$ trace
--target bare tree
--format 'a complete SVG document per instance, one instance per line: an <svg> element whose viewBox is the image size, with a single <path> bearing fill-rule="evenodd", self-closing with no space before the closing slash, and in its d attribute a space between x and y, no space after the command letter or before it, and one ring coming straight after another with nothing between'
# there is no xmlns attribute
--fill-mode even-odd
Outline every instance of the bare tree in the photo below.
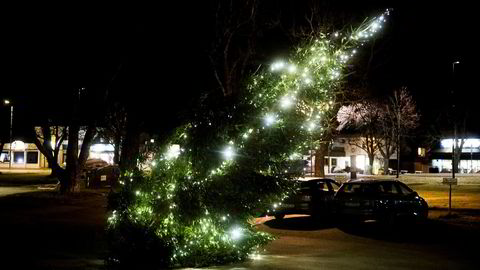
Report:
<svg viewBox="0 0 480 270"><path fill-rule="evenodd" d="M119 102L115 102L109 109L106 116L103 126L98 128L98 135L108 143L114 145L114 164L119 164L120 158L121 145L125 137L126 129L127 115L125 107L120 104Z"/></svg>
<svg viewBox="0 0 480 270"><path fill-rule="evenodd" d="M396 139L397 161L397 178L399 177L400 169L400 143L402 137L408 135L410 131L418 126L420 116L417 112L415 103L412 97L405 86L400 89L394 91L393 95L390 99L390 101L386 107L388 121L386 121L388 125L390 125L392 132L388 132L388 137L389 135L394 134ZM387 134L383 135L387 136Z"/></svg>
<svg viewBox="0 0 480 270"><path fill-rule="evenodd" d="M66 193L74 192L79 189L78 182L86 161L88 157L91 144L96 133L95 121L84 118L85 112L84 107L80 110L81 103L86 101L84 96L87 93L81 93L86 89L82 88L74 96L71 105L71 114L67 124L60 129L56 129L50 121L46 121L40 129L32 128L32 137L35 144L41 153L46 157L50 167L54 170L54 174L59 178L60 184L60 193ZM62 142L66 137L68 141L67 150L66 167L64 168L58 164L58 152ZM52 139L52 130L62 131L56 139L55 146L52 146L51 137ZM80 151L79 149L79 142L82 141ZM84 106L89 105L85 103Z"/></svg>
<svg viewBox="0 0 480 270"><path fill-rule="evenodd" d="M215 79L224 96L228 96L238 90L247 71L251 60L255 54L255 50L257 23L257 18L258 4L256 0L235 1L231 0L229 1L219 1L216 3L214 39L211 45L209 56Z"/></svg>
<svg viewBox="0 0 480 270"><path fill-rule="evenodd" d="M37 147L42 153L46 157L49 167L52 171L51 176L61 176L60 170L60 166L58 163L59 156L59 152L61 148L64 141L68 135L67 131L67 127L63 126L53 125L50 119L43 124L39 127L35 127L35 132L34 141Z"/></svg>
<svg viewBox="0 0 480 270"><path fill-rule="evenodd" d="M344 106L338 111L337 120L339 123L338 130L341 130L350 125L362 135L357 139L350 139L349 144L357 146L366 151L370 161L370 166L373 166L373 158L378 151L384 159L384 173L388 172L388 165L390 157L396 149L398 165L397 178L400 168L400 145L401 137L408 135L410 131L418 126L419 116L416 110L416 104L406 88L402 88L393 92L393 96L389 98L388 102L379 102L368 100L351 105Z"/></svg>
<svg viewBox="0 0 480 270"><path fill-rule="evenodd" d="M338 130L341 130L348 126L352 126L360 135L348 139L349 144L363 149L367 153L369 160L368 174L372 174L373 165L375 157L379 150L381 138L381 132L379 134L378 123L382 118L383 111L377 102L369 101L364 101L362 102L341 107L337 114L337 120L339 123Z"/></svg>
<svg viewBox="0 0 480 270"><path fill-rule="evenodd" d="M383 174L387 174L389 170L389 161L391 156L395 153L396 145L396 141L395 130L391 124L391 122L387 114L383 113L380 121L378 127L380 133L378 143L378 149L383 159Z"/></svg>

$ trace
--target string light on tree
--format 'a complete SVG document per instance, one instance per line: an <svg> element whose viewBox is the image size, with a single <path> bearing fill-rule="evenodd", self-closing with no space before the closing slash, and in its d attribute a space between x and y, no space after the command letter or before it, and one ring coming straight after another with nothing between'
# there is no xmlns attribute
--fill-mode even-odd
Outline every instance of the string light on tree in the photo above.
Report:
<svg viewBox="0 0 480 270"><path fill-rule="evenodd" d="M256 209L266 209L285 198L290 190L294 190L291 179L301 174L303 167L297 167L309 145L304 143L316 135L320 136L324 128L322 122L336 107L335 92L341 85L347 64L351 62L360 46L381 29L387 15L387 11L381 16L370 20L349 32L338 31L331 35L318 34L318 38L306 42L295 50L289 59L278 61L254 74L250 79L244 94L235 105L227 108L207 108L199 111L191 122L179 127L167 140L162 152L156 154L150 172L135 171L124 173L112 215L108 218L110 235L119 241L114 241L115 250L123 250L128 252L115 254L118 261L127 260L132 250L161 249L164 267L181 266L202 266L248 259L251 254L258 254L258 249L273 239L269 234L257 231L247 221ZM132 231L140 232L134 235L148 235L143 241L128 233Z"/></svg>
<svg viewBox="0 0 480 270"><path fill-rule="evenodd" d="M231 160L233 159L235 155L235 151L233 147L229 145L230 146L224 147L226 148L222 151L223 157L227 160Z"/></svg>
<svg viewBox="0 0 480 270"><path fill-rule="evenodd" d="M264 121L266 126L270 126L276 123L277 122L277 118L275 114L270 113L266 115L265 114Z"/></svg>

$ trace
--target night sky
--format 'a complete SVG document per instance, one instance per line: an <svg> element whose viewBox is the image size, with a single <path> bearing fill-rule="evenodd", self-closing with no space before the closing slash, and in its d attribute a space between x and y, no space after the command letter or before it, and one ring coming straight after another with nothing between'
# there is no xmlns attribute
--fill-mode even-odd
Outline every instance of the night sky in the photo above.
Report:
<svg viewBox="0 0 480 270"><path fill-rule="evenodd" d="M2 32L0 98L10 98L15 102L14 133L22 137L27 125L44 114L65 115L69 107L68 99L79 87L85 87L91 95L102 99L100 93L108 86L111 92L139 108L153 124L160 127L171 125L180 111L187 110L200 94L215 87L207 52L212 36L212 27L214 23L213 6L204 1L194 1L199 3L162 4L155 6L129 5L85 5L15 6L3 8L0 18ZM330 14L339 13L339 25L347 21L358 22L366 16L373 16L388 7L394 9L387 22L384 34L375 44L374 64L369 77L372 92L376 95L384 95L401 86L407 86L416 99L425 123L430 123L436 116L449 108L452 101L451 91L454 85L457 99L474 108L478 100L474 96L478 90L475 73L478 56L476 10L469 1L421 1L407 1L332 1L322 1ZM281 29L271 29L263 33L260 45L263 52L258 61L262 64L268 64L268 59L280 58L288 46L287 39ZM303 1L263 1L265 16L281 12L284 22L299 15L306 7ZM1 132L8 128L9 114L5 107L0 109ZM452 61L462 61L456 68L455 85L452 76ZM103 105L93 103L92 108ZM358 64L366 62L360 58Z"/></svg>

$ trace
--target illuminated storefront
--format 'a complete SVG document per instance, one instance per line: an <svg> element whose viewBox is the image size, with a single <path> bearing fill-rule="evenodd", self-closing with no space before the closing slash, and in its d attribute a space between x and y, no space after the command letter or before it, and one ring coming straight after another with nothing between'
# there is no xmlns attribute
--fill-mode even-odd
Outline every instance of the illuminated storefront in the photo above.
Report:
<svg viewBox="0 0 480 270"><path fill-rule="evenodd" d="M459 173L480 173L480 139L474 138L469 138L464 141L458 167ZM444 172L444 173L452 171L452 153L453 139L442 139L441 142L441 147L435 151L432 156L432 168L439 172ZM462 143L458 139L458 144Z"/></svg>

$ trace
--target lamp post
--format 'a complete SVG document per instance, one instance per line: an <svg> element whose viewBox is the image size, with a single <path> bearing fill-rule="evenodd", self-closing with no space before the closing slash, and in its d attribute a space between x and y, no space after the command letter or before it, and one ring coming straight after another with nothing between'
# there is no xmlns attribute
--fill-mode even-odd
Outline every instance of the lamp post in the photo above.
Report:
<svg viewBox="0 0 480 270"><path fill-rule="evenodd" d="M12 136L13 118L13 104L11 104L10 100L4 100L4 104L6 105L10 105L10 125L9 142L10 145L9 150L9 169L11 169L12 161Z"/></svg>
<svg viewBox="0 0 480 270"><path fill-rule="evenodd" d="M456 126L455 101L453 85L452 83L452 92L453 108L453 112L454 132L454 137L452 147L452 178L455 178L455 173L456 169L455 164L455 151L457 139L456 132ZM455 77L455 64L459 64L460 62L458 61L456 61L452 63L452 74L453 80L451 81L454 81Z"/></svg>
<svg viewBox="0 0 480 270"><path fill-rule="evenodd" d="M454 83L453 83L452 84L452 92L453 108L453 112L454 132L454 137L452 147L452 181L455 181L455 173L456 169L455 162L455 151L457 139L456 128L456 120L455 107L454 86L453 88ZM448 215L451 215L451 206L452 182L450 182L449 185L449 206ZM452 81L454 82L455 76L455 64L459 64L461 62L457 61L456 61L452 63Z"/></svg>

